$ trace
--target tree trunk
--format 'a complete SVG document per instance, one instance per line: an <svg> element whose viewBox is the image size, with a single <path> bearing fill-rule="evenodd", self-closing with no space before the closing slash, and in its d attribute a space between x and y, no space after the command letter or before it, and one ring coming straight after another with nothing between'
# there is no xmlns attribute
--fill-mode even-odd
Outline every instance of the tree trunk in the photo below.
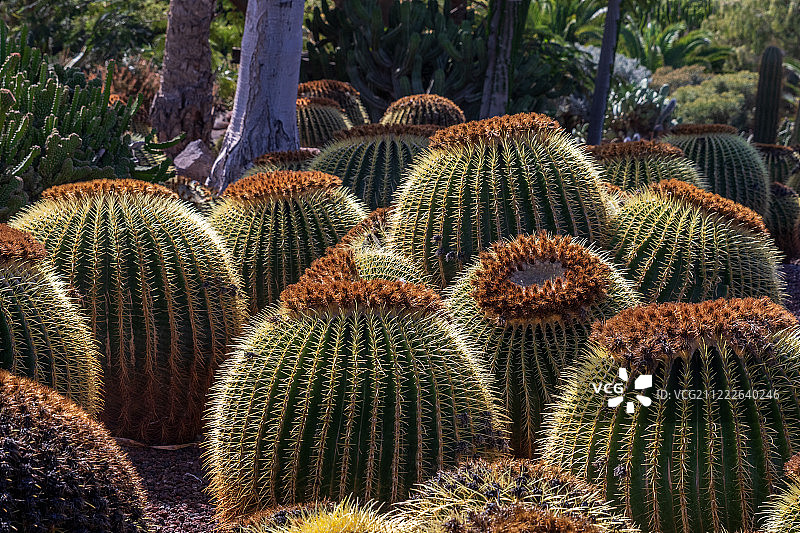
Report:
<svg viewBox="0 0 800 533"><path fill-rule="evenodd" d="M482 101L480 111L480 118L486 118L505 114L509 95L509 72L514 33L514 23L516 7L520 0L495 0L494 5L494 12L491 19L488 40L488 62L486 76L484 83Z"/></svg>
<svg viewBox="0 0 800 533"><path fill-rule="evenodd" d="M240 177L246 165L259 156L272 151L296 150L299 146L296 118L296 105L302 45L303 0L249 0L242 43L241 60L233 113L221 150L206 184L222 191L226 186Z"/></svg>
<svg viewBox="0 0 800 533"><path fill-rule="evenodd" d="M611 78L613 71L618 38L621 0L609 0L604 29L601 51L598 63L598 67L590 113L590 121L586 142L592 145L599 145L602 141L607 102Z"/></svg>
<svg viewBox="0 0 800 533"><path fill-rule="evenodd" d="M161 84L150 110L152 125L158 130L161 141L173 138L182 132L186 132L186 138L176 146L167 151L172 155L179 153L189 142L198 139L209 142L213 121L212 109L213 99L213 78L211 66L211 51L209 41L210 27L216 4L214 0L171 0L169 9L164 61L161 73Z"/></svg>

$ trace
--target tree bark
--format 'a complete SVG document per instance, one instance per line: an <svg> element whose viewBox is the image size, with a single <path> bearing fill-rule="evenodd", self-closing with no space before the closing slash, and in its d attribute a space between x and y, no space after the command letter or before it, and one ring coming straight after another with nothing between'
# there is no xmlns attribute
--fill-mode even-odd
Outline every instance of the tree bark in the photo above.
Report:
<svg viewBox="0 0 800 533"><path fill-rule="evenodd" d="M611 78L613 71L619 30L620 10L621 0L609 0L604 29L601 51L598 63L598 68L591 106L589 127L586 140L588 144L599 145L602 141L607 102Z"/></svg>
<svg viewBox="0 0 800 533"><path fill-rule="evenodd" d="M509 71L514 33L514 17L518 0L495 0L495 9L490 22L490 28L488 38L488 62L486 76L483 88L483 94L480 112L481 119L505 114L508 102L509 92Z"/></svg>
<svg viewBox="0 0 800 533"><path fill-rule="evenodd" d="M161 72L161 84L150 110L152 124L159 131L159 139L163 141L173 138L182 132L186 132L186 137L182 142L167 151L172 155L179 153L189 142L198 139L209 142L213 121L212 111L213 97L213 76L211 66L211 51L209 41L210 25L214 16L215 0L170 0L164 62Z"/></svg>
<svg viewBox="0 0 800 533"><path fill-rule="evenodd" d="M296 105L302 45L303 0L249 0L242 43L241 61L233 113L221 150L206 184L221 191L241 176L245 166L257 157L271 151L295 150L299 148L296 118Z"/></svg>

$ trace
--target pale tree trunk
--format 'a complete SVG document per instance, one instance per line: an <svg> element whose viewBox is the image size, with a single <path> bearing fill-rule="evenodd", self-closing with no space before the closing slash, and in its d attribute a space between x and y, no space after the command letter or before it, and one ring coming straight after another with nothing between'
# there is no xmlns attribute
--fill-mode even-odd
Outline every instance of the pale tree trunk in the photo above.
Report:
<svg viewBox="0 0 800 533"><path fill-rule="evenodd" d="M602 142L608 95L610 88L611 77L613 73L619 29L620 11L621 0L609 0L604 29L601 51L598 62L598 67L595 82L595 87L591 104L590 119L586 142L591 145L598 145Z"/></svg>
<svg viewBox="0 0 800 533"><path fill-rule="evenodd" d="M490 21L488 40L488 62L486 76L484 83L482 101L480 111L480 118L486 118L505 114L509 95L509 73L512 47L513 45L515 13L519 0L496 0L494 12Z"/></svg>
<svg viewBox="0 0 800 533"><path fill-rule="evenodd" d="M296 150L299 146L296 120L296 105L302 44L303 0L248 0L241 50L241 60L233 113L221 150L206 184L222 191L226 186L240 177L246 165L259 156L272 151Z"/></svg>
<svg viewBox="0 0 800 533"><path fill-rule="evenodd" d="M209 141L213 123L212 109L213 99L213 76L211 66L211 51L209 41L210 25L214 16L216 0L171 0L169 9L164 61L161 73L161 86L151 106L150 115L153 127L158 130L160 140L165 141L186 131L186 137L182 142L167 151L174 156L193 140L200 139L205 142Z"/></svg>

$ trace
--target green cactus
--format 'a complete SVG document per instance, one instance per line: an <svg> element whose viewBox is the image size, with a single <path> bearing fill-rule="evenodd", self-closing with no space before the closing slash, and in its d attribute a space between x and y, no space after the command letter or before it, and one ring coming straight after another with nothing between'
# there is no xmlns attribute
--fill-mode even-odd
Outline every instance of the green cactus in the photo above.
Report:
<svg viewBox="0 0 800 533"><path fill-rule="evenodd" d="M67 289L46 258L46 250L31 236L0 223L0 368L25 377L52 388L74 401L92 416L98 415L102 405L102 370L93 335L77 306L68 296Z"/></svg>
<svg viewBox="0 0 800 533"><path fill-rule="evenodd" d="M326 248L334 245L354 226L366 217L366 211L360 201L342 187L338 177L318 172L279 171L242 178L227 188L221 200L209 215L209 222L226 243L240 272L250 299L251 311L254 313L275 301L287 286L298 281L306 268L316 259L324 255Z"/></svg>
<svg viewBox="0 0 800 533"><path fill-rule="evenodd" d="M773 182L777 182L789 185L795 188L800 184L800 155L792 148L788 146L770 144L754 143L753 145L760 153L764 161L770 177Z"/></svg>
<svg viewBox="0 0 800 533"><path fill-rule="evenodd" d="M545 423L549 431L543 457L602 489L604 498L618 506L645 531L705 532L754 531L755 512L776 486L782 466L800 446L800 401L795 391L800 374L800 332L793 314L768 299L721 299L696 304L676 303L656 304L626 310L605 323L598 323L591 336L592 346L578 366L566 374L563 395ZM620 392L603 393L602 386L616 383Z"/></svg>
<svg viewBox="0 0 800 533"><path fill-rule="evenodd" d="M224 363L211 395L207 418L209 430L205 456L211 491L220 523L282 504L300 503L324 498L341 499L349 494L393 503L404 498L411 487L442 468L455 465L459 459L477 453L498 453L505 443L501 419L481 360L445 315L438 295L430 287L394 277L405 266L342 246L314 263L297 284L289 286L281 296L282 305L268 308L235 347L229 360Z"/></svg>
<svg viewBox="0 0 800 533"><path fill-rule="evenodd" d="M446 127L464 123L466 119L462 110L452 101L447 98L433 94L419 94L406 96L390 104L380 121L383 125L434 125Z"/></svg>
<svg viewBox="0 0 800 533"><path fill-rule="evenodd" d="M336 101L325 98L297 98L297 120L300 145L304 147L319 147L329 142L337 132L349 129L352 125Z"/></svg>
<svg viewBox="0 0 800 533"><path fill-rule="evenodd" d="M783 51L775 46L768 46L762 54L760 63L754 122L754 141L760 143L774 144L777 138L780 115L780 106L783 96Z"/></svg>
<svg viewBox="0 0 800 533"><path fill-rule="evenodd" d="M766 167L757 150L744 139L738 136L735 128L724 125L702 125L688 124L675 127L672 133L663 140L676 146L685 152L686 156L696 164L700 172L708 181L710 191L748 207L762 216L767 213L769 202L769 186L771 182Z"/></svg>
<svg viewBox="0 0 800 533"><path fill-rule="evenodd" d="M370 123L369 116L361 101L359 92L349 83L336 80L324 79L301 83L298 87L298 97L321 98L325 98L333 100L342 108L353 126L357 126Z"/></svg>
<svg viewBox="0 0 800 533"><path fill-rule="evenodd" d="M144 533L150 530L144 491L137 472L105 428L71 402L48 388L0 369L0 473L0 496L0 530L16 532L46 531L51 532Z"/></svg>
<svg viewBox="0 0 800 533"><path fill-rule="evenodd" d="M339 245L352 247L355 251L367 249L392 249L388 244L389 226L389 217L391 212L391 208L378 208L372 212L365 218L351 229L340 241Z"/></svg>
<svg viewBox="0 0 800 533"><path fill-rule="evenodd" d="M519 114L463 124L441 130L434 134L428 149L420 154L407 173L407 181L399 190L392 215L390 244L419 264L442 285L447 284L474 255L500 239L541 230L599 240L607 217L605 198L600 189L599 171L571 137L553 120L538 114Z"/></svg>
<svg viewBox="0 0 800 533"><path fill-rule="evenodd" d="M800 454L795 454L786 464L784 469L786 473L785 485L773 494L760 510L762 521L760 530L764 533L795 533L800 530Z"/></svg>
<svg viewBox="0 0 800 533"><path fill-rule="evenodd" d="M200 433L204 399L213 374L246 317L244 296L229 253L205 219L165 187L134 180L100 180L60 186L46 190L42 200L30 206L11 223L12 227L31 232L48 250L58 270L76 291L100 346L105 377L105 407L101 418L115 435L151 444L190 442Z"/></svg>
<svg viewBox="0 0 800 533"><path fill-rule="evenodd" d="M394 192L401 182L404 173L411 164L415 156L428 146L428 138L435 130L419 126L397 126L367 125L353 128L336 135L333 142L324 148L319 155L312 160L310 169L324 172L342 177L343 185L368 204L371 209L386 207L391 203Z"/></svg>
<svg viewBox="0 0 800 533"><path fill-rule="evenodd" d="M677 180L666 180L626 200L607 225L608 246L616 263L625 267L627 274L647 300L654 302L678 301L697 302L717 297L754 297L767 296L778 302L782 301L784 284L776 269L781 257L760 216L740 205Z"/></svg>
<svg viewBox="0 0 800 533"><path fill-rule="evenodd" d="M275 152L271 152L258 157L254 161L252 167L245 172L244 177L259 173L271 172L280 170L303 171L308 170L311 160L319 154L320 150L316 148L302 148L299 150Z"/></svg>
<svg viewBox="0 0 800 533"><path fill-rule="evenodd" d="M774 182L771 187L771 192L769 216L764 219L768 228L779 250L789 259L800 256L800 199L794 190L781 183Z"/></svg>

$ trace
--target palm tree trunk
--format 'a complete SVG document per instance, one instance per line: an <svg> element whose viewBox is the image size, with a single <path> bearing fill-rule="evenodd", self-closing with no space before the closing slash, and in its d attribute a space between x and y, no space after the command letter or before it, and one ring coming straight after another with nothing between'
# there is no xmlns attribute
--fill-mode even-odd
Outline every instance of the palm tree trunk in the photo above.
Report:
<svg viewBox="0 0 800 533"><path fill-rule="evenodd" d="M479 117L484 118L505 114L509 95L509 75L512 45L513 46L515 5L520 2L513 0L497 0L493 2L494 8L490 23L488 39L488 63Z"/></svg>
<svg viewBox="0 0 800 533"><path fill-rule="evenodd" d="M590 113L590 122L586 140L588 144L599 145L602 141L608 94L610 89L610 83L613 70L619 31L620 9L621 0L609 0L604 29L602 44Z"/></svg>

